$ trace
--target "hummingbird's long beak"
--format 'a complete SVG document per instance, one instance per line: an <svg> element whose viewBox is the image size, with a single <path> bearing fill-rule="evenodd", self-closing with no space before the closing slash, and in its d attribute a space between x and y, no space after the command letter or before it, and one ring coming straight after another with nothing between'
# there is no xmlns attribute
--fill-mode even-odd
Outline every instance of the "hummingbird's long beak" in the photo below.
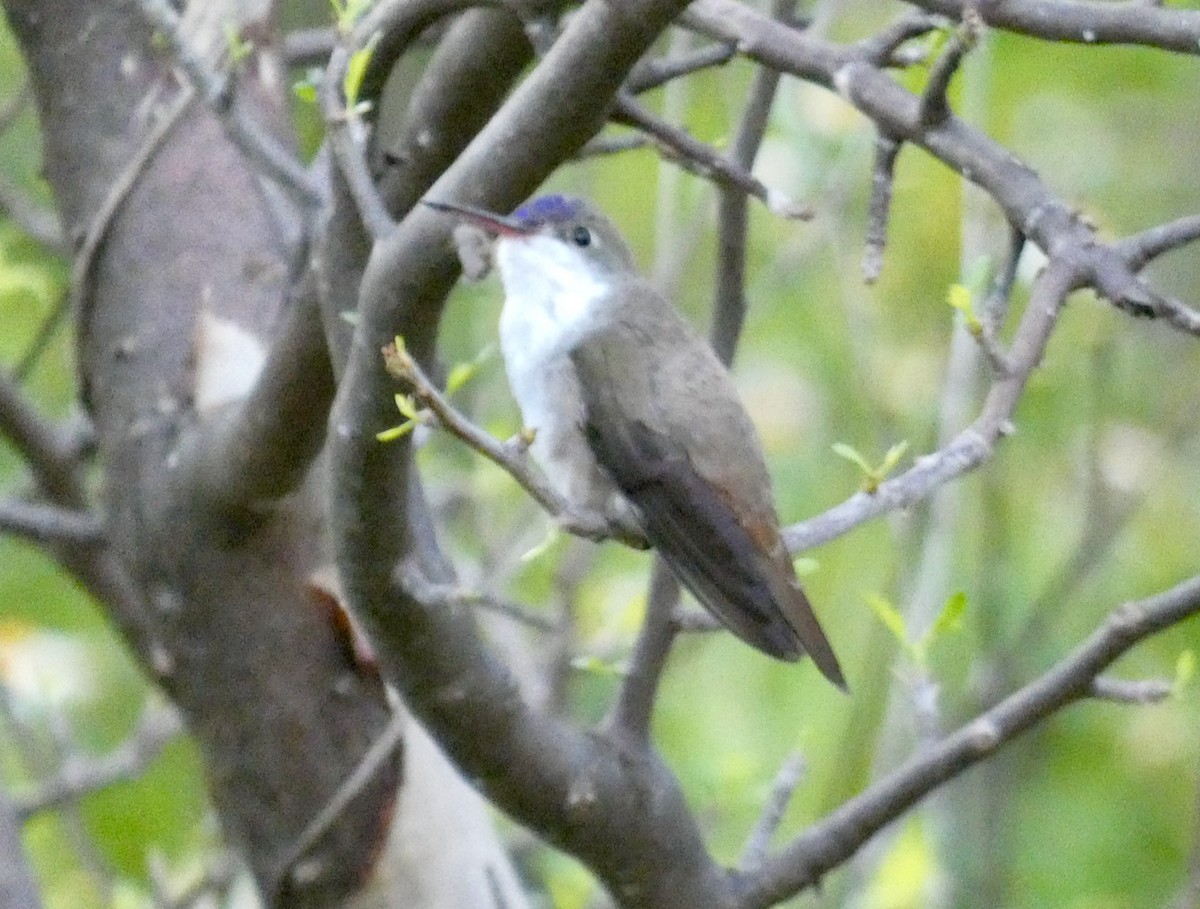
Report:
<svg viewBox="0 0 1200 909"><path fill-rule="evenodd" d="M480 227L498 235L526 235L530 233L530 229L519 221L478 208L470 206L424 199L423 204L438 211L460 215Z"/></svg>

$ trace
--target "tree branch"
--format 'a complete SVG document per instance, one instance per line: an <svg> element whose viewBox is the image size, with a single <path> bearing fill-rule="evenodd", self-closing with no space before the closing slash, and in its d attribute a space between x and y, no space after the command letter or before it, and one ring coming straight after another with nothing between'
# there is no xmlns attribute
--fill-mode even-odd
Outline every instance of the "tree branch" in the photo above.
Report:
<svg viewBox="0 0 1200 909"><path fill-rule="evenodd" d="M1098 675L1138 642L1200 612L1200 575L1149 598L1124 604L1112 612L1106 622L1055 667L976 718L906 765L860 794L811 827L766 862L761 871L750 878L741 909L764 909L818 882L825 873L856 852L875 833L930 792L991 755L1037 723L1077 701L1090 697Z"/></svg>
<svg viewBox="0 0 1200 909"><path fill-rule="evenodd" d="M504 809L581 858L626 906L728 906L730 885L709 858L672 775L654 753L600 736L587 736L525 704L507 670L483 647L470 615L431 608L398 584L390 566L397 562L434 582L445 582L445 568L414 560L418 545L405 518L416 515L397 478L412 470L410 445L380 445L373 437L395 420L378 350L398 333L419 363L429 357L444 296L456 273L445 220L426 210L416 210L377 244L364 277L359 326L334 411L331 436L333 525L338 563L349 601L364 623L385 668L415 712L457 762ZM591 0L574 16L548 55L431 191L431 196L508 210L598 130L608 104L628 72L683 3L642 0L619 4Z"/></svg>
<svg viewBox="0 0 1200 909"><path fill-rule="evenodd" d="M1200 53L1197 37L1200 33L1200 13L1194 10L1161 8L1137 2L1088 2L1084 0L1007 0L1001 3L979 3L972 0L908 0L915 5L958 21L971 9L975 10L987 25L1048 41L1090 44L1128 44L1145 45L1180 53L1194 55Z"/></svg>
<svg viewBox="0 0 1200 909"><path fill-rule="evenodd" d="M10 500L0 503L0 533L7 533L22 537L37 543L74 544L94 545L104 540L103 522L92 514L75 510L19 500Z"/></svg>

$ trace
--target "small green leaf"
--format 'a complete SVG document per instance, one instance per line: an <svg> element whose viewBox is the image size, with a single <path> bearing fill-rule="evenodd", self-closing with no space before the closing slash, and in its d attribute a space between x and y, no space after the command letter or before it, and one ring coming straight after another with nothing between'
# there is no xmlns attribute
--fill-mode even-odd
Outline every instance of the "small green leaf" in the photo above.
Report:
<svg viewBox="0 0 1200 909"><path fill-rule="evenodd" d="M446 394L452 394L465 385L474 375L476 368L473 363L457 363L450 370L447 378L446 389Z"/></svg>
<svg viewBox="0 0 1200 909"><path fill-rule="evenodd" d="M549 551L558 539L560 532L557 524L551 524L548 529L545 539L524 553L520 557L520 563L526 563L531 562L538 558L542 555Z"/></svg>
<svg viewBox="0 0 1200 909"><path fill-rule="evenodd" d="M419 419L419 411L412 395L408 395L397 393L394 397L396 406L399 412L404 416L410 420L415 420Z"/></svg>
<svg viewBox="0 0 1200 909"><path fill-rule="evenodd" d="M891 446L885 456L883 463L879 469L879 473L885 478L891 472L907 452L910 445L906 439Z"/></svg>
<svg viewBox="0 0 1200 909"><path fill-rule="evenodd" d="M954 284L949 287L947 303L962 314L965 326L971 334L977 336L982 333L983 327L974 310L973 296L970 290L963 284Z"/></svg>
<svg viewBox="0 0 1200 909"><path fill-rule="evenodd" d="M831 446L834 453L853 463L859 467L864 473L869 475L872 471L871 467L862 455L855 449L851 446L845 443L837 442Z"/></svg>
<svg viewBox="0 0 1200 909"><path fill-rule="evenodd" d="M380 432L375 435L378 441L384 443L393 441L406 435L413 431L417 424L415 420L409 420L404 423Z"/></svg>
<svg viewBox="0 0 1200 909"><path fill-rule="evenodd" d="M1176 662L1174 683L1173 688L1177 692L1187 685L1195 674L1195 652L1189 649L1181 652Z"/></svg>
<svg viewBox="0 0 1200 909"><path fill-rule="evenodd" d="M300 100L309 103L315 104L317 101L317 93L316 86L311 82L307 80L301 80L293 83L293 94Z"/></svg>
<svg viewBox="0 0 1200 909"><path fill-rule="evenodd" d="M819 561L815 558L804 556L793 558L793 567L798 577L805 577L813 574L819 569Z"/></svg>
<svg viewBox="0 0 1200 909"><path fill-rule="evenodd" d="M571 667L575 670L602 676L615 677L625 675L625 669L621 664L608 661L592 655L583 655L575 658L571 661Z"/></svg>
<svg viewBox="0 0 1200 909"><path fill-rule="evenodd" d="M867 604L875 615L896 639L899 643L907 649L911 649L907 630L903 616L888 600L877 594L870 594L865 597Z"/></svg>
<svg viewBox="0 0 1200 909"><path fill-rule="evenodd" d="M343 88L347 106L352 109L358 109L359 95L364 77L375 48L382 34L377 32L370 38L365 46L352 54L348 62L343 83Z"/></svg>
<svg viewBox="0 0 1200 909"><path fill-rule="evenodd" d="M962 617L967 605L967 597L964 591L956 591L947 599L935 621L926 635L930 643L948 633L957 631L961 626Z"/></svg>
<svg viewBox="0 0 1200 909"><path fill-rule="evenodd" d="M360 18L373 4L375 0L330 0L338 29L344 34L349 33Z"/></svg>
<svg viewBox="0 0 1200 909"><path fill-rule="evenodd" d="M878 467L874 467L868 463L865 457L854 448L844 443L834 443L832 448L835 453L857 465L863 474L863 490L869 494L877 493L879 486L907 451L908 443L904 441L892 446L887 453L882 464Z"/></svg>
<svg viewBox="0 0 1200 909"><path fill-rule="evenodd" d="M231 23L226 23L224 31L231 63L236 66L249 57L255 47L251 41L242 38L237 27Z"/></svg>
<svg viewBox="0 0 1200 909"><path fill-rule="evenodd" d="M451 369L447 379L446 388L447 394L452 394L461 388L476 375L480 368L494 353L494 345L488 344L471 361L455 364Z"/></svg>
<svg viewBox="0 0 1200 909"><path fill-rule="evenodd" d="M293 92L300 99L308 103L317 103L318 99L317 90L322 77L322 70L314 67L308 69L304 77L293 84Z"/></svg>

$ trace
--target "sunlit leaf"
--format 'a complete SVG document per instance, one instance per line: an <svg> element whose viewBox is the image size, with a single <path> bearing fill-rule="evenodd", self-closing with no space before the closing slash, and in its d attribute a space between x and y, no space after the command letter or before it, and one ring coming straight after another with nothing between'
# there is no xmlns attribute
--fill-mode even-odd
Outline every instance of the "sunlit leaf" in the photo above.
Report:
<svg viewBox="0 0 1200 909"><path fill-rule="evenodd" d="M872 469L864 457L854 448L846 443L836 442L831 447L834 453L856 465L862 470L864 474L870 474Z"/></svg>
<svg viewBox="0 0 1200 909"><path fill-rule="evenodd" d="M409 420L404 423L386 430L381 431L375 435L379 442L390 442L400 438L408 434L413 431L417 424L415 420Z"/></svg>
<svg viewBox="0 0 1200 909"><path fill-rule="evenodd" d="M362 82L381 33L376 32L364 47L353 53L348 61L343 84L343 90L347 105L352 108L357 108Z"/></svg>
<svg viewBox="0 0 1200 909"><path fill-rule="evenodd" d="M948 633L957 631L961 626L962 617L967 605L967 597L964 591L956 591L947 599L935 621L926 635L931 642Z"/></svg>
<svg viewBox="0 0 1200 909"><path fill-rule="evenodd" d="M1173 687L1176 692L1187 686L1195 674L1195 654L1193 650L1189 649L1181 652L1176 662Z"/></svg>
<svg viewBox="0 0 1200 909"><path fill-rule="evenodd" d="M419 416L419 410L412 395L408 395L397 393L394 397L397 410L404 416L411 420L417 420Z"/></svg>
<svg viewBox="0 0 1200 909"><path fill-rule="evenodd" d="M908 451L909 445L908 440L904 440L891 446L886 454L879 471L883 476L887 476L894 468Z"/></svg>
<svg viewBox="0 0 1200 909"><path fill-rule="evenodd" d="M908 648L909 644L909 639L905 621L902 615L890 601L877 594L868 594L865 598L867 605L898 642Z"/></svg>
<svg viewBox="0 0 1200 909"><path fill-rule="evenodd" d="M626 669L620 663L602 659L593 655L580 655L571 660L571 667L578 671L604 676L622 676Z"/></svg>

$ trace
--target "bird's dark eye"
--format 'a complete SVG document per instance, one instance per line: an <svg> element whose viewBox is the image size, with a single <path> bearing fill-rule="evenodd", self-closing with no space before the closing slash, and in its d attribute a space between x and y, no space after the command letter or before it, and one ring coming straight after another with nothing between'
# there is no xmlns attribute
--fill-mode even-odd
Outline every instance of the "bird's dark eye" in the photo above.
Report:
<svg viewBox="0 0 1200 909"><path fill-rule="evenodd" d="M588 228L584 226L580 225L574 228L572 235L572 240L577 246L586 247L591 243L592 237Z"/></svg>

